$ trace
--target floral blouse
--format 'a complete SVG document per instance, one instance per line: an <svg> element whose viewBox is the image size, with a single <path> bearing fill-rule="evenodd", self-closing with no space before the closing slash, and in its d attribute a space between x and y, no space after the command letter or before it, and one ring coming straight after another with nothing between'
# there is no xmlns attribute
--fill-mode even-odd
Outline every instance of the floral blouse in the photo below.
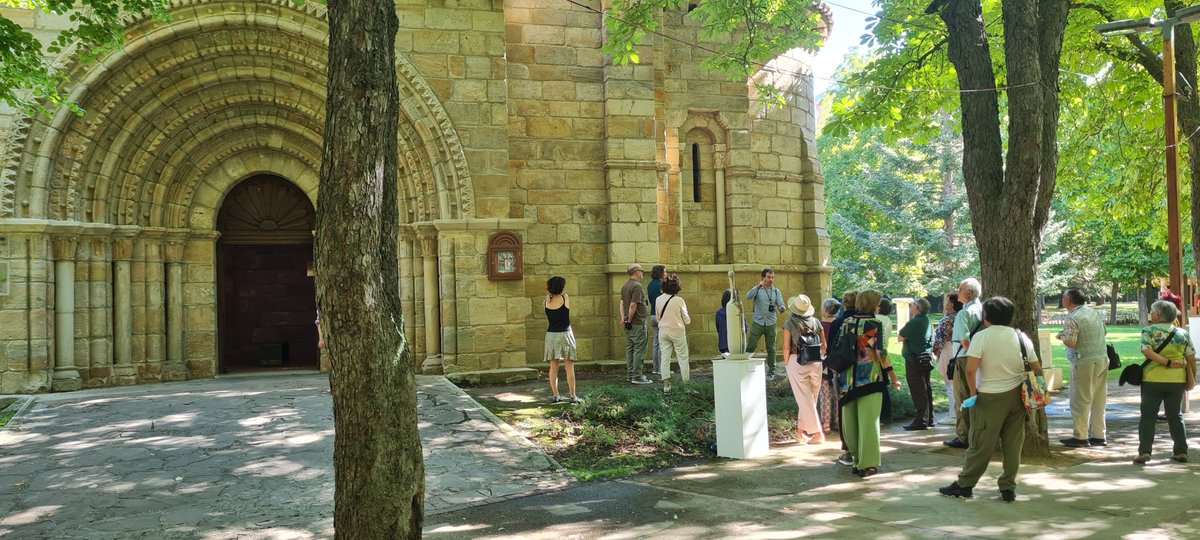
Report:
<svg viewBox="0 0 1200 540"><path fill-rule="evenodd" d="M954 324L955 314L950 314L942 317L937 326L935 331L933 347L933 354L935 357L939 356L944 345L948 344L951 341Z"/></svg>

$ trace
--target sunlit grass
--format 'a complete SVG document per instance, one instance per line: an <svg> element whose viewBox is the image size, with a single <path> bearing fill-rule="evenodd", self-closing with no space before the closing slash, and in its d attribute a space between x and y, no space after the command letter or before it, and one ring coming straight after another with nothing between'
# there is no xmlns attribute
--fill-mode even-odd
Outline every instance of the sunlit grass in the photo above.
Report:
<svg viewBox="0 0 1200 540"><path fill-rule="evenodd" d="M2 398L0 401L0 428L3 428L12 418L16 413L19 406L19 399L15 398Z"/></svg>

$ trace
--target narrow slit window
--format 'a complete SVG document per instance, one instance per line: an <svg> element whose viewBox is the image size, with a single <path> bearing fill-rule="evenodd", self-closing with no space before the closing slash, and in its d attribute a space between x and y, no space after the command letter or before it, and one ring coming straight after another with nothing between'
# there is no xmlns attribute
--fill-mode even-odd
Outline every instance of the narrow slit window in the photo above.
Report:
<svg viewBox="0 0 1200 540"><path fill-rule="evenodd" d="M692 164L693 202L701 202L701 198L700 187L701 183L700 162L700 149L698 143L691 144Z"/></svg>

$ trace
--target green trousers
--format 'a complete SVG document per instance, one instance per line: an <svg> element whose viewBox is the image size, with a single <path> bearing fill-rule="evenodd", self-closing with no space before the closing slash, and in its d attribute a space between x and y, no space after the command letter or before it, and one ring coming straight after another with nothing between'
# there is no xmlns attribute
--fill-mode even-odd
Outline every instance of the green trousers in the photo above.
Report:
<svg viewBox="0 0 1200 540"><path fill-rule="evenodd" d="M1186 383L1143 382L1141 386L1138 454L1150 454L1155 437L1157 414L1161 406L1164 410L1173 444L1173 454L1186 454L1188 450L1188 442L1183 420L1180 413L1182 403L1186 395Z"/></svg>
<svg viewBox="0 0 1200 540"><path fill-rule="evenodd" d="M879 466L881 462L880 439L880 418L883 396L882 392L876 392L859 397L848 403L842 409L842 434L847 447L854 457L854 466L860 469Z"/></svg>
<svg viewBox="0 0 1200 540"><path fill-rule="evenodd" d="M1003 472L998 481L999 490L1015 490L1016 478L1020 463L1021 451L1025 436L1025 424L1028 412L1021 399L1019 386L1011 390L999 393L979 393L975 406L962 411L971 415L969 447L965 453L965 462L957 481L958 485L964 487L974 487L987 468L992 455L999 441L1003 456Z"/></svg>
<svg viewBox="0 0 1200 540"><path fill-rule="evenodd" d="M775 373L776 353L776 343L777 329L775 325L764 325L757 323L752 323L748 333L746 353L752 353L756 350L760 336L766 338L766 372L769 374Z"/></svg>

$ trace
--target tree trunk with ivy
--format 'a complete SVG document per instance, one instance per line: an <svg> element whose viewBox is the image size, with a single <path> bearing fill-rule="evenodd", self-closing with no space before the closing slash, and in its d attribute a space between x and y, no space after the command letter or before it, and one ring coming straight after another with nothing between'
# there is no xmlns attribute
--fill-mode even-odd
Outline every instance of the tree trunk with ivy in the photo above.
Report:
<svg viewBox="0 0 1200 540"><path fill-rule="evenodd" d="M1019 308L1012 325L1025 331L1036 339L1035 300L1037 258L1054 188L1057 162L1057 132L1059 109L1057 90L1058 70L1069 5L1067 0L1004 0L1002 5L1004 37L1004 63L1007 67L1007 90L1008 122L1007 151L1001 133L1000 98L980 4L969 0L936 1L929 7L938 11L949 32L948 56L955 67L961 91L962 130L964 146L963 169L980 260L985 296L1006 296ZM1045 411L1028 415L1024 456L1049 456L1049 447Z"/></svg>
<svg viewBox="0 0 1200 540"><path fill-rule="evenodd" d="M328 91L315 242L317 295L326 344L331 360L330 378L336 436L334 446L335 494L334 522L337 538L417 538L422 534L424 471L416 418L416 392L413 363L402 330L397 251L398 204L397 195L399 98L395 67L395 39L399 25L393 0L329 0L328 7L329 30Z"/></svg>

